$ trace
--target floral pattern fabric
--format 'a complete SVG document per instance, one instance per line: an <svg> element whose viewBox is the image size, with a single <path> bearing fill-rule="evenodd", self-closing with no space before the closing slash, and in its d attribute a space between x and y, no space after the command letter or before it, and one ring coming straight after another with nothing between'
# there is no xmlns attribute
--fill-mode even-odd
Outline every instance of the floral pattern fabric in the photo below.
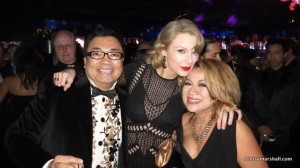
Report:
<svg viewBox="0 0 300 168"><path fill-rule="evenodd" d="M92 98L92 102L93 136L93 148L92 159L93 157L92 166L94 168L118 168L118 158L119 150L122 140L122 135L121 112L119 100L117 94L113 99L106 97L108 96L100 95Z"/></svg>

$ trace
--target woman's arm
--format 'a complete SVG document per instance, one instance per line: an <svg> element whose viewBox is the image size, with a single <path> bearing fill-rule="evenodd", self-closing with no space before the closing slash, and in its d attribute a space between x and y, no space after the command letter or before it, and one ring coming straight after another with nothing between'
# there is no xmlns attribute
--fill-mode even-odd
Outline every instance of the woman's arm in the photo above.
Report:
<svg viewBox="0 0 300 168"><path fill-rule="evenodd" d="M250 128L241 120L237 120L236 123L236 133L237 153L237 160L241 168L268 168L267 162L265 161L264 160L264 156L252 132Z"/></svg>
<svg viewBox="0 0 300 168"><path fill-rule="evenodd" d="M9 77L8 77L4 79L0 87L0 102L2 102L4 98L5 98L9 91L9 86L8 88L9 84L9 80L10 82Z"/></svg>

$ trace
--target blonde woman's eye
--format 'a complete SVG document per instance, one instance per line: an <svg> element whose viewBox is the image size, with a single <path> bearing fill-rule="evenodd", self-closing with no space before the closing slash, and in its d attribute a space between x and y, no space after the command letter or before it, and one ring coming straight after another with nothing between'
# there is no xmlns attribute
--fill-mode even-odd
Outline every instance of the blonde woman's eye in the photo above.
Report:
<svg viewBox="0 0 300 168"><path fill-rule="evenodd" d="M184 54L185 52L186 51L179 49L181 50L178 50L179 53Z"/></svg>
<svg viewBox="0 0 300 168"><path fill-rule="evenodd" d="M199 52L193 52L192 55L195 56L199 56L200 55Z"/></svg>

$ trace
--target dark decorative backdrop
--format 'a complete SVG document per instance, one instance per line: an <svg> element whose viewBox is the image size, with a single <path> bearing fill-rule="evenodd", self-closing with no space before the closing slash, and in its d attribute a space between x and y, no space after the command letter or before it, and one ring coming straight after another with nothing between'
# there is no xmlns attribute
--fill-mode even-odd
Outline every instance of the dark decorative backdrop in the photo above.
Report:
<svg viewBox="0 0 300 168"><path fill-rule="evenodd" d="M75 33L84 34L96 23L100 22L117 30L127 36L139 36L147 34L151 29L155 29L160 26L173 19L183 17L192 19L205 29L226 29L234 31L241 31L245 33L264 33L278 30L299 28L300 24L300 17L299 0L95 0L85 0L81 1L69 0L29 0L25 1L15 0L1 2L0 19L1 19L0 40L6 40L16 38L20 38L34 32L39 28L45 26L45 20L53 20L66 21L65 24L71 23L75 28Z"/></svg>

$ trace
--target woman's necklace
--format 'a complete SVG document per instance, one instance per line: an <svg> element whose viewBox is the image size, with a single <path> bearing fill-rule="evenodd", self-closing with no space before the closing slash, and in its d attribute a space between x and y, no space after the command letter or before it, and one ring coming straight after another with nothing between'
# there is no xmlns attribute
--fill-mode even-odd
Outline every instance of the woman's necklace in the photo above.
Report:
<svg viewBox="0 0 300 168"><path fill-rule="evenodd" d="M200 145L206 137L212 125L213 121L211 118L205 125L203 129L200 134L197 135L195 131L195 123L197 120L195 116L191 121L190 123L191 133L193 138L196 142L199 147Z"/></svg>

